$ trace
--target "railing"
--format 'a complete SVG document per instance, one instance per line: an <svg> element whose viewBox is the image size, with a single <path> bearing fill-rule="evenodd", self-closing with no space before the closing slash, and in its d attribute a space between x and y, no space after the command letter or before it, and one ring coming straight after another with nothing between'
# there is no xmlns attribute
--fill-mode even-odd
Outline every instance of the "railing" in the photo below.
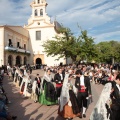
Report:
<svg viewBox="0 0 120 120"><path fill-rule="evenodd" d="M21 53L30 54L30 51L20 48L10 47L11 46L6 46L5 49L5 51L9 51L17 53Z"/></svg>
<svg viewBox="0 0 120 120"><path fill-rule="evenodd" d="M25 53L26 50L25 49L17 48L17 52L20 52Z"/></svg>
<svg viewBox="0 0 120 120"><path fill-rule="evenodd" d="M5 49L6 50L16 51L18 49L13 47L7 46L6 46Z"/></svg>

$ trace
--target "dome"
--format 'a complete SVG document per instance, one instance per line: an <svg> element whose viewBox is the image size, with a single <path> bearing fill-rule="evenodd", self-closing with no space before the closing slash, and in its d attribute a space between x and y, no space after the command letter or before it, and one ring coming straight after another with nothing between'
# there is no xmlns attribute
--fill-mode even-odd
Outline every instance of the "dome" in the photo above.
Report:
<svg viewBox="0 0 120 120"><path fill-rule="evenodd" d="M60 30L61 26L57 21L54 21L54 23L55 27L54 27L56 32L59 33L59 28Z"/></svg>

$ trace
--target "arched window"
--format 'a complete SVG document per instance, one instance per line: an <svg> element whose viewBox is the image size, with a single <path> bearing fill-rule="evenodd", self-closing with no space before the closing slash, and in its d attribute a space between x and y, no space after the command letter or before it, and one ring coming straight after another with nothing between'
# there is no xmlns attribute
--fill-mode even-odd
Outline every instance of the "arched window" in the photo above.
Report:
<svg viewBox="0 0 120 120"><path fill-rule="evenodd" d="M24 57L24 65L28 64L27 63L27 59L28 58Z"/></svg>
<svg viewBox="0 0 120 120"><path fill-rule="evenodd" d="M37 16L37 8L35 11L35 16Z"/></svg>
<svg viewBox="0 0 120 120"><path fill-rule="evenodd" d="M40 9L40 16L43 16L43 9Z"/></svg>
<svg viewBox="0 0 120 120"><path fill-rule="evenodd" d="M38 3L40 3L40 0L38 0Z"/></svg>
<svg viewBox="0 0 120 120"><path fill-rule="evenodd" d="M12 65L13 58L12 55L9 55L8 58L8 63L11 67Z"/></svg>
<svg viewBox="0 0 120 120"><path fill-rule="evenodd" d="M8 46L11 47L13 46L12 43L11 39L9 39L9 43Z"/></svg>
<svg viewBox="0 0 120 120"><path fill-rule="evenodd" d="M46 1L45 0L41 0L41 3L45 3Z"/></svg>
<svg viewBox="0 0 120 120"><path fill-rule="evenodd" d="M21 58L22 57L18 56L16 58L16 65L20 65L21 63Z"/></svg>

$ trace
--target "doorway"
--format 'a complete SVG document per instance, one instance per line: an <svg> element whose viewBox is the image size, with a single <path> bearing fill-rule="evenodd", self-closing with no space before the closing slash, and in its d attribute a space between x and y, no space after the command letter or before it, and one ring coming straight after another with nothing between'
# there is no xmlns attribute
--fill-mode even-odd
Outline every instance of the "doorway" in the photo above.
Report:
<svg viewBox="0 0 120 120"><path fill-rule="evenodd" d="M22 57L18 56L16 58L16 65L20 65L21 63L21 58Z"/></svg>

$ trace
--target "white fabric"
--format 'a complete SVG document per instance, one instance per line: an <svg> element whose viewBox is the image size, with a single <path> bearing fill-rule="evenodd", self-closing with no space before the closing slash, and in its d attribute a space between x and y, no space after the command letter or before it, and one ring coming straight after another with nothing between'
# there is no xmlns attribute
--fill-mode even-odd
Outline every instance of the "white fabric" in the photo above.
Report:
<svg viewBox="0 0 120 120"><path fill-rule="evenodd" d="M72 72L71 68L68 72L69 72L70 75Z"/></svg>
<svg viewBox="0 0 120 120"><path fill-rule="evenodd" d="M28 83L32 82L31 81L31 80L27 72L26 73L23 77L19 70L18 70L15 72L19 74L17 75L23 78L22 82L20 86L20 91L24 82L25 82L25 86L24 89L23 94L26 98L26 96L30 97L30 95L32 94L28 93L27 88Z"/></svg>
<svg viewBox="0 0 120 120"><path fill-rule="evenodd" d="M29 75L26 71L25 69L24 72L25 73L24 76L22 75L19 69L20 68L16 68L15 75L17 72L18 76L20 76L22 79L23 77L22 82L20 86L20 91L24 82L25 82L25 87L24 88L23 95L26 96L30 97L31 94L27 91L27 87L28 83L29 83L33 80L31 80ZM16 78L17 77L14 77L14 83Z"/></svg>
<svg viewBox="0 0 120 120"><path fill-rule="evenodd" d="M4 75L4 70L2 69L1 71L1 75Z"/></svg>
<svg viewBox="0 0 120 120"><path fill-rule="evenodd" d="M69 99L68 106L70 106L71 108L72 104L70 100Z"/></svg>
<svg viewBox="0 0 120 120"><path fill-rule="evenodd" d="M116 85L120 93L120 87L117 83Z"/></svg>
<svg viewBox="0 0 120 120"><path fill-rule="evenodd" d="M83 107L83 112L81 113L85 114L86 109L87 108Z"/></svg>
<svg viewBox="0 0 120 120"><path fill-rule="evenodd" d="M16 68L15 73L14 81L15 83L16 75L17 73L19 75L20 72L18 68Z"/></svg>
<svg viewBox="0 0 120 120"><path fill-rule="evenodd" d="M32 88L32 92L35 93L36 93L37 82L36 79L33 83Z"/></svg>
<svg viewBox="0 0 120 120"><path fill-rule="evenodd" d="M26 75L28 75L25 69L24 71L24 75L28 76Z"/></svg>
<svg viewBox="0 0 120 120"><path fill-rule="evenodd" d="M75 94L76 96L78 92L78 90L73 84L73 91Z"/></svg>
<svg viewBox="0 0 120 120"><path fill-rule="evenodd" d="M42 93L43 89L43 82L44 78L43 80L44 77L42 77L41 80L40 90Z"/></svg>
<svg viewBox="0 0 120 120"><path fill-rule="evenodd" d="M40 91L42 92L43 91L44 93L43 88L43 84L44 78L47 82L51 82L52 80L52 75L51 74L49 75L46 73L45 73L41 80L41 84Z"/></svg>
<svg viewBox="0 0 120 120"><path fill-rule="evenodd" d="M7 69L7 70L11 68L8 64Z"/></svg>
<svg viewBox="0 0 120 120"><path fill-rule="evenodd" d="M20 91L22 87L22 86L25 81L25 75L23 78L20 86Z"/></svg>
<svg viewBox="0 0 120 120"><path fill-rule="evenodd" d="M43 78L48 82L51 82L52 78L52 75L50 74L51 75L45 74Z"/></svg>
<svg viewBox="0 0 120 120"><path fill-rule="evenodd" d="M102 77L102 73L99 73L99 77Z"/></svg>
<svg viewBox="0 0 120 120"><path fill-rule="evenodd" d="M64 106L65 105L66 105L69 100L69 94L68 81L69 74L66 74L64 80L61 93L60 98L60 111L62 111Z"/></svg>
<svg viewBox="0 0 120 120"><path fill-rule="evenodd" d="M90 71L89 76L93 76L92 71L91 73Z"/></svg>
<svg viewBox="0 0 120 120"><path fill-rule="evenodd" d="M19 75L22 79L23 74L21 73L19 73L18 77Z"/></svg>
<svg viewBox="0 0 120 120"><path fill-rule="evenodd" d="M63 76L64 75L60 74L61 78L61 80L63 80Z"/></svg>
<svg viewBox="0 0 120 120"><path fill-rule="evenodd" d="M80 78L80 85L83 85L84 87L84 78L83 74Z"/></svg>
<svg viewBox="0 0 120 120"><path fill-rule="evenodd" d="M111 119L107 118L107 110L105 106L105 105L108 101L109 99L110 101L110 93L112 88L112 84L111 83L107 83L104 87L98 101L95 107L94 108L92 113L90 117L90 120L109 120Z"/></svg>
<svg viewBox="0 0 120 120"><path fill-rule="evenodd" d="M25 85L23 93L24 96L28 96L28 97L32 94L28 93L27 88L28 83L32 82L31 81L30 79L27 78L29 77L25 77L23 78L25 82Z"/></svg>

